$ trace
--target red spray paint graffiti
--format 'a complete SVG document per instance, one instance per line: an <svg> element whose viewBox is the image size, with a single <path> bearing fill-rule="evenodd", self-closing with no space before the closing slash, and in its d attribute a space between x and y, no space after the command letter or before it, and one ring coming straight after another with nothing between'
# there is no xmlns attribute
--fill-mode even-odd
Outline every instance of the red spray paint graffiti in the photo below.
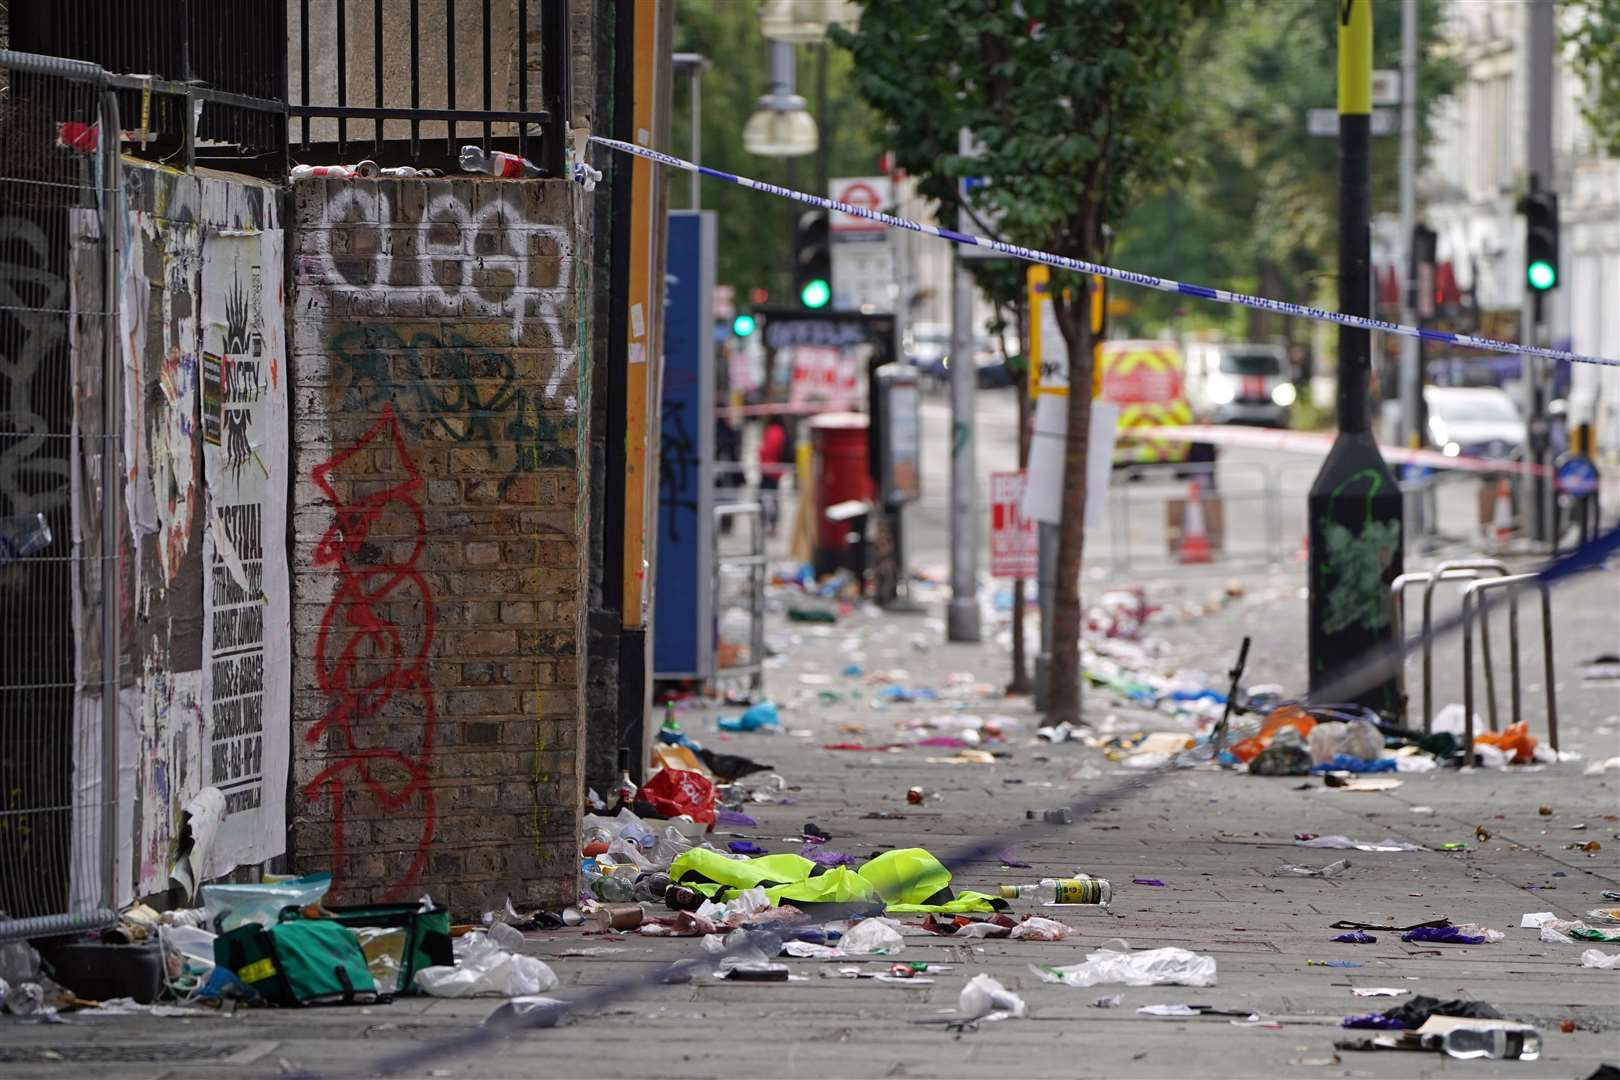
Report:
<svg viewBox="0 0 1620 1080"><path fill-rule="evenodd" d="M333 825L333 889L340 889L346 868L345 792L356 783L392 815L414 805L420 809L421 833L410 867L389 891L396 898L414 885L425 866L437 823L430 777L436 716L435 694L424 668L433 637L434 607L427 583L417 568L427 529L418 496L424 484L407 451L397 418L388 405L377 423L351 447L312 470L312 481L334 505L335 520L314 549L313 564L334 567L339 581L321 619L315 654L317 683L333 704L305 738L313 744L332 726L342 733L344 753L304 787L305 798L314 799L324 790L330 803ZM348 503L339 497L331 481L352 458L391 448L407 479ZM366 747L357 742L353 724L381 719L386 709L392 717L420 717L420 746L413 755L391 747ZM414 542L406 559L391 562L378 558L399 540L396 529L374 546L369 535L384 517L406 517ZM420 627L404 628L389 621L389 611L411 601L413 592L421 611Z"/></svg>

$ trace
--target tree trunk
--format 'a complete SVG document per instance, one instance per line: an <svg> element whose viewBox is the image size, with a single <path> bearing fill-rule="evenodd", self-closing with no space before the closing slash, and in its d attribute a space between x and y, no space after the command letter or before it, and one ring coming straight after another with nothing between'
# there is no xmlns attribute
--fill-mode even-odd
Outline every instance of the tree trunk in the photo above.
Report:
<svg viewBox="0 0 1620 1080"><path fill-rule="evenodd" d="M1066 301L1056 288L1051 302L1069 353L1069 388L1064 460L1064 478L1058 538L1055 594L1053 600L1054 625L1050 679L1050 706L1044 724L1054 725L1064 721L1075 725L1081 721L1082 676L1080 654L1082 611L1080 581L1084 544L1084 513L1086 498L1093 356L1088 278L1085 290Z"/></svg>
<svg viewBox="0 0 1620 1080"><path fill-rule="evenodd" d="M1029 694L1033 689L1028 673L1025 631L1026 591L1026 580L1018 577L1013 584L1012 619L1012 677L1007 689L1008 694ZM1023 470L1027 469L1031 441L1029 385L1027 370L1029 354L1029 336L1026 324L1027 306L1021 302L1016 308L1019 331L1020 351L1025 361L1025 377L1015 379L1015 386L1019 429L1018 436L1018 467Z"/></svg>

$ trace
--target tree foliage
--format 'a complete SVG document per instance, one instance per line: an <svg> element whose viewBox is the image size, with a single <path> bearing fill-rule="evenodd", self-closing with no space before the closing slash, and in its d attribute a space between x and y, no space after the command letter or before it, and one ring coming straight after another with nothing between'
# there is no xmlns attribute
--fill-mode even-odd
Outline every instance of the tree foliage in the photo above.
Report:
<svg viewBox="0 0 1620 1080"><path fill-rule="evenodd" d="M1565 0L1563 7L1566 24L1565 40L1575 65L1585 78L1588 96L1581 110L1605 154L1620 158L1620 0Z"/></svg>
<svg viewBox="0 0 1620 1080"><path fill-rule="evenodd" d="M1303 302L1319 300L1336 273L1338 140L1306 135L1306 110L1336 106L1337 34L1332 4L1236 0L1221 23L1190 37L1177 83L1179 92L1197 95L1197 108L1189 118L1184 138L1203 149L1185 181L1161 187L1139 204L1121 227L1116 262L1135 271ZM1175 295L1134 290L1129 297L1136 309L1128 323L1136 333L1153 334L1173 318L1262 338L1281 329L1301 329L1273 315L1190 302ZM1419 148L1426 142L1434 114L1456 86L1460 70L1444 53L1442 5L1419 4ZM1398 135L1373 138L1373 214L1398 210ZM1401 4L1374 4L1374 66L1397 70L1401 48Z"/></svg>
<svg viewBox="0 0 1620 1080"><path fill-rule="evenodd" d="M675 17L676 51L704 54L712 63L702 77L701 164L817 194L817 154L788 160L750 155L742 147L741 132L759 97L769 91L769 43L761 36L757 4L732 0L678 0ZM792 224L808 207L736 186L705 179L701 183L701 207L717 211L717 282L734 286L741 300L755 287L767 288L775 302L789 298ZM797 90L814 114L819 112L815 89L818 63L828 63L826 114L816 116L830 177L875 175L883 143L881 122L855 93L850 72L852 60L842 49L801 46L798 50ZM675 77L671 152L688 157L690 124L690 99L685 75ZM688 208L685 174L671 174L671 208Z"/></svg>
<svg viewBox="0 0 1620 1080"><path fill-rule="evenodd" d="M1186 145L1177 137L1186 109L1174 80L1188 30L1217 8L1216 0L991 0L866 0L858 30L834 35L853 52L859 94L888 122L900 165L917 177L922 192L951 207L964 177L984 178L967 199L977 232L1095 262L1105 250L1105 229L1119 222L1149 185L1184 172ZM1082 555L1089 393L1070 394L1055 607L1051 720L1079 718L1079 573ZM1054 307L1071 359L1071 385L1089 386L1091 352L1084 277L1054 272ZM971 130L983 153L961 153L960 130ZM1066 288L1076 301L1060 299Z"/></svg>

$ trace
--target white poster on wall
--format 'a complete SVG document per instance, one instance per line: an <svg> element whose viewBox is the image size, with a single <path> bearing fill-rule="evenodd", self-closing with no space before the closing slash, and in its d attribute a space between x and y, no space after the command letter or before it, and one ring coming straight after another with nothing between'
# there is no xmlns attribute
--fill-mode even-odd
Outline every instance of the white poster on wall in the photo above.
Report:
<svg viewBox="0 0 1620 1080"><path fill-rule="evenodd" d="M288 397L282 286L282 232L268 230L254 233L209 233L204 241L202 279L203 357L201 376L201 417L208 514L204 545L203 695L206 739L202 754L205 783L223 793L224 813L202 876L210 876L282 853L285 847L285 796L290 734L290 616L285 504L288 485Z"/></svg>

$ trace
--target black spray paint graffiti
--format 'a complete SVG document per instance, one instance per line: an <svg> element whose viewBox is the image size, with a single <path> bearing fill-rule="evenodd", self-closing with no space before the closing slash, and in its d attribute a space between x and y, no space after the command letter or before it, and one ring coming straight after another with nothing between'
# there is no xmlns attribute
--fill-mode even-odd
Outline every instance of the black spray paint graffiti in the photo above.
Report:
<svg viewBox="0 0 1620 1080"><path fill-rule="evenodd" d="M503 491L518 475L550 466L573 467L573 434L562 432L544 409L543 391L520 383L520 371L510 355L498 350L479 347L452 333L446 342L424 330L405 340L389 325L348 328L332 336L333 384L341 390L340 406L346 411L374 412L391 403L402 426L415 436L485 447L491 460L497 459L502 444L516 444L515 462L502 483Z"/></svg>
<svg viewBox="0 0 1620 1080"><path fill-rule="evenodd" d="M61 359L54 354L63 341L66 321L67 291L63 279L50 270L46 233L35 223L16 217L0 220L0 320L0 376L5 394L0 399L0 516L50 511L67 502L70 478L66 438L52 438L52 424L35 409L35 378L43 362Z"/></svg>
<svg viewBox="0 0 1620 1080"><path fill-rule="evenodd" d="M689 512L695 521L699 509L696 488L700 461L696 444L687 428L684 402L666 400L660 434L660 464L659 469L660 505L668 510L664 515L667 537L673 544L681 541L680 520L683 512Z"/></svg>

